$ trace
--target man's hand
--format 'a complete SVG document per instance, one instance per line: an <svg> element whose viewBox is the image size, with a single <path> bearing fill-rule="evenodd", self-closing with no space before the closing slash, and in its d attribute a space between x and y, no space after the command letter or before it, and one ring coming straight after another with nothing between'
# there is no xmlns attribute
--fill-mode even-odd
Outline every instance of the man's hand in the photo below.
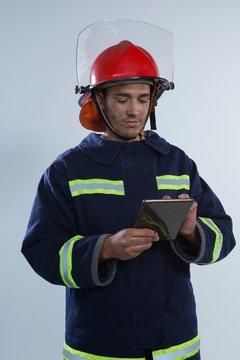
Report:
<svg viewBox="0 0 240 360"><path fill-rule="evenodd" d="M128 260L135 258L143 252L147 250L151 247L153 243L159 240L158 234L154 231L150 229L146 228L131 228L127 229L123 229L115 234L109 236L105 239L100 256L100 261L111 259Z"/></svg>
<svg viewBox="0 0 240 360"><path fill-rule="evenodd" d="M192 240L194 239L196 229L197 209L198 204L194 201L188 213L180 230L180 234L187 239ZM190 197L186 194L182 194L177 197L180 199L185 199Z"/></svg>
<svg viewBox="0 0 240 360"><path fill-rule="evenodd" d="M197 253L200 248L200 238L196 227L197 217L197 207L198 205L196 201L194 201L187 215L179 232L180 235L185 238L192 247ZM180 199L185 199L189 198L189 194L181 194L177 197ZM164 199L171 199L171 197L167 195L162 198Z"/></svg>

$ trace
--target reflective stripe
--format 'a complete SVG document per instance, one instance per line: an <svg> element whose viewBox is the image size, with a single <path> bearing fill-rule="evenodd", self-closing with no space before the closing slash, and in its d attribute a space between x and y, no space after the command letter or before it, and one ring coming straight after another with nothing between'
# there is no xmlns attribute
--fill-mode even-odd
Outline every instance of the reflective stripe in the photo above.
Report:
<svg viewBox="0 0 240 360"><path fill-rule="evenodd" d="M196 354L200 349L200 337L198 334L195 338L182 344L171 347L167 349L154 351L153 354L153 359L156 360L180 360L187 359L192 356Z"/></svg>
<svg viewBox="0 0 240 360"><path fill-rule="evenodd" d="M64 244L61 248L59 252L60 259L59 268L62 279L66 286L72 288L79 288L76 284L72 276L72 253L73 247L75 242L81 239L83 237L78 235L72 238Z"/></svg>
<svg viewBox="0 0 240 360"><path fill-rule="evenodd" d="M166 349L153 351L152 355L154 360L184 360L194 355L199 351L200 347L200 337L198 334L195 338L179 345L173 346ZM79 351L72 348L66 344L64 344L64 351L63 349L64 360L111 360L145 360L145 357L139 358L124 358L110 357L95 355Z"/></svg>
<svg viewBox="0 0 240 360"><path fill-rule="evenodd" d="M223 236L222 233L215 223L209 218L207 218L199 217L200 220L205 224L216 234L215 241L213 252L212 261L209 263L213 263L217 261L220 255L222 247L223 240Z"/></svg>
<svg viewBox="0 0 240 360"><path fill-rule="evenodd" d="M173 175L166 175L158 176L156 177L158 190L163 190L167 189L174 190L179 190L183 189L190 190L190 180L188 175L183 175L185 174L177 176Z"/></svg>
<svg viewBox="0 0 240 360"><path fill-rule="evenodd" d="M125 195L124 190L123 181L121 180L117 180L97 179L78 179L70 181L69 180L69 185L72 197L85 194L97 194L95 193L103 194L124 195Z"/></svg>

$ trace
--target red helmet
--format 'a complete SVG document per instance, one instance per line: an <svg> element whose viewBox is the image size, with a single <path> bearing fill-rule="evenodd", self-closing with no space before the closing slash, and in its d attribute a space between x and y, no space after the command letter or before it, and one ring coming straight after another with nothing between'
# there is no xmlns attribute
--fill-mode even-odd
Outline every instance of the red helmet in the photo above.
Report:
<svg viewBox="0 0 240 360"><path fill-rule="evenodd" d="M160 79L159 71L156 63L152 56L144 49L131 43L130 41L124 40L117 44L106 49L97 56L92 65L90 71L90 88L94 88L100 86L106 87L119 82L138 82L154 84L154 79ZM106 124L100 111L90 93L89 92L84 94L80 100L81 109L79 118L82 125L89 130L98 131L105 131ZM152 107L151 105L150 110L151 112Z"/></svg>
<svg viewBox="0 0 240 360"><path fill-rule="evenodd" d="M159 78L159 71L156 63L152 56L147 51L140 47L135 45L129 41L125 40L117 44L106 49L97 56L91 67L90 74L90 86L94 86L111 81L118 81L136 78Z"/></svg>

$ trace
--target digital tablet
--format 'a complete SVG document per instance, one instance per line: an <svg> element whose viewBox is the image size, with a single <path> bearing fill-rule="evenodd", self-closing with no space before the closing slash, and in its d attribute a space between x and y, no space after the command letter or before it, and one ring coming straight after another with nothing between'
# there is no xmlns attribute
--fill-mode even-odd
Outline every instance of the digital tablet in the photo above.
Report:
<svg viewBox="0 0 240 360"><path fill-rule="evenodd" d="M160 240L173 240L175 239L194 200L192 199L180 199L160 200L143 200L141 205L139 211L135 224L136 228L148 227L159 233Z"/></svg>

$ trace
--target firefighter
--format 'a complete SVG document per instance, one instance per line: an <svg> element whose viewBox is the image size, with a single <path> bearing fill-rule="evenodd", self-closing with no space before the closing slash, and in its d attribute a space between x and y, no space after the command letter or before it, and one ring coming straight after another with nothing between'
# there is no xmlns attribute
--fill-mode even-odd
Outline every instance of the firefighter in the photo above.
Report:
<svg viewBox="0 0 240 360"><path fill-rule="evenodd" d="M156 128L155 107L162 93L173 88L173 84L160 75L157 63L147 50L129 40L123 39L100 52L91 65L90 72L90 84L76 89L82 94L79 103L81 107L79 119L82 125L92 131L80 144L58 156L45 172L40 181L22 248L22 252L35 271L50 283L66 286L66 337L63 354L65 360L154 359L159 360L200 359L200 344L194 295L190 279L190 264L212 264L226 257L235 245L231 219L225 212L221 202L205 181L199 175L196 164L179 148L169 143L152 130L145 130L146 122L150 118L152 128ZM164 241L155 230L148 228L133 228L142 199L192 198L194 201L175 239Z"/></svg>

